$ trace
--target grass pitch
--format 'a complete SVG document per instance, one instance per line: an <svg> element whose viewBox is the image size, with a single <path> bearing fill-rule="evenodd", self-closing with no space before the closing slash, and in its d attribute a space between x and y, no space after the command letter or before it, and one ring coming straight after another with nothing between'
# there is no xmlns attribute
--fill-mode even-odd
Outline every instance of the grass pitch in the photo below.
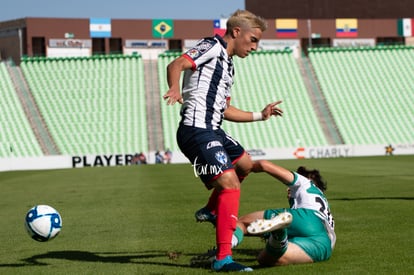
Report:
<svg viewBox="0 0 414 275"><path fill-rule="evenodd" d="M209 194L194 174L190 164L182 164L75 169L42 171L8 172L0 173L0 231L0 274L210 274L211 270L190 267L190 258L205 252L215 244L214 228L209 224L196 224L193 213L207 202ZM413 220L414 201L414 156L389 156L381 157L297 160L276 161L278 164L292 170L301 165L319 169L328 182L327 196L336 222L337 243L331 259L321 263L269 268L258 268L255 257L264 244L259 238L247 238L234 252L234 259L255 268L255 274L414 274L413 257L414 253ZM265 174L252 174L243 182L241 199L240 214L267 208L287 207L286 187ZM48 204L56 208L62 216L63 226L61 234L51 242L41 243L32 240L26 233L23 225L25 214L35 204Z"/></svg>

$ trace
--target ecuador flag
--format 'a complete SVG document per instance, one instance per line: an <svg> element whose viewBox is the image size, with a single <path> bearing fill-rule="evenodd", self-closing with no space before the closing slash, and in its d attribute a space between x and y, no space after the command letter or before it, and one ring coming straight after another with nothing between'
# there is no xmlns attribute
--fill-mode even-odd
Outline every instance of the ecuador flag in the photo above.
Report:
<svg viewBox="0 0 414 275"><path fill-rule="evenodd" d="M297 28L298 24L297 19L277 19L275 20L276 32L276 36L279 38L296 38L297 36Z"/></svg>
<svg viewBox="0 0 414 275"><path fill-rule="evenodd" d="M357 19L336 19L336 35L337 37L346 38L353 38L358 36L358 24Z"/></svg>

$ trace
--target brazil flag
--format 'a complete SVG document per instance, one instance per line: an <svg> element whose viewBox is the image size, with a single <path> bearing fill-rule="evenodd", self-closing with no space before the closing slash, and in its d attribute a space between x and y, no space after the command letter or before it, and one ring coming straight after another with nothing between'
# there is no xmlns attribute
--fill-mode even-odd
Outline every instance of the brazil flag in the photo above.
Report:
<svg viewBox="0 0 414 275"><path fill-rule="evenodd" d="M173 20L169 19L154 19L152 22L152 33L154 38L169 38L173 37L174 33Z"/></svg>

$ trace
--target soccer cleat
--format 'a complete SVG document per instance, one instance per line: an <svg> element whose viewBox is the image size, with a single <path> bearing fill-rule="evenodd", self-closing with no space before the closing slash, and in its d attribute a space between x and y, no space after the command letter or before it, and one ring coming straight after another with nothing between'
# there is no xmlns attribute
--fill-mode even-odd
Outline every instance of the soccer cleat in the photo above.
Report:
<svg viewBox="0 0 414 275"><path fill-rule="evenodd" d="M234 261L230 255L223 258L225 259L219 260L214 260L211 265L211 269L214 271L219 272L228 272L232 271L245 272L249 272L253 271L253 269L249 267L243 265Z"/></svg>
<svg viewBox="0 0 414 275"><path fill-rule="evenodd" d="M195 217L197 222L209 222L213 224L215 227L216 223L216 215L212 214L209 210L204 207L195 212Z"/></svg>
<svg viewBox="0 0 414 275"><path fill-rule="evenodd" d="M248 233L254 235L264 234L265 233L288 227L291 223L292 221L292 217L291 213L287 212L282 212L273 218L268 220L266 219L259 219L251 223L247 228Z"/></svg>

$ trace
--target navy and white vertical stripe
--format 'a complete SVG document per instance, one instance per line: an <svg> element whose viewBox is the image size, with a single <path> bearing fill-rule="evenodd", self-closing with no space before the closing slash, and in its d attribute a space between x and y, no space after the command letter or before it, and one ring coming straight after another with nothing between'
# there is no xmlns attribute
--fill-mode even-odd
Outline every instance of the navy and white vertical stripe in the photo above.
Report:
<svg viewBox="0 0 414 275"><path fill-rule="evenodd" d="M226 101L230 96L233 83L234 68L232 59L228 55L226 49L226 42L219 36L206 38L199 41L196 46L184 53L184 57L191 61L193 65L192 70L186 70L184 74L182 95L184 100L181 111L182 119L181 123L188 126L214 130L220 128L224 116L224 112L227 107Z"/></svg>

